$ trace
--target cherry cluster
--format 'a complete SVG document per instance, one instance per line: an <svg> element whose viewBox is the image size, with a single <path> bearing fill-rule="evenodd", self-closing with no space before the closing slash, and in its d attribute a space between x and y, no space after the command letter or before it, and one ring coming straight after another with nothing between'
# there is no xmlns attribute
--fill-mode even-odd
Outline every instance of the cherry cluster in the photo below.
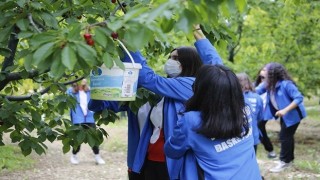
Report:
<svg viewBox="0 0 320 180"><path fill-rule="evenodd" d="M93 46L94 44L94 39L93 41L92 36L90 33L86 33L85 32L84 37L88 45Z"/></svg>

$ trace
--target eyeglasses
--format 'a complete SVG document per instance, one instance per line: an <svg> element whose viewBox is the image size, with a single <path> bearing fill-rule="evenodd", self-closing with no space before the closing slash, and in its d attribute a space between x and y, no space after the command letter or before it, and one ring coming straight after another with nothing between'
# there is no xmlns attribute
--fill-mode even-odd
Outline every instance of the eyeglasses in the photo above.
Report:
<svg viewBox="0 0 320 180"><path fill-rule="evenodd" d="M77 87L79 85L73 84L72 87Z"/></svg>
<svg viewBox="0 0 320 180"><path fill-rule="evenodd" d="M267 79L266 78L266 77L259 75L261 76L259 76L261 80Z"/></svg>

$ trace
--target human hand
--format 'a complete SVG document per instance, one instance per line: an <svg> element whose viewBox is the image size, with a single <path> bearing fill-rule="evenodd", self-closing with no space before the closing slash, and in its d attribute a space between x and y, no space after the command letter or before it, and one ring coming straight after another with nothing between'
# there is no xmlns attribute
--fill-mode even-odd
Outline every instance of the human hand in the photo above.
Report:
<svg viewBox="0 0 320 180"><path fill-rule="evenodd" d="M201 29L200 24L194 24L193 27L194 28L193 31L194 36L196 40L203 39L205 39L206 38Z"/></svg>
<svg viewBox="0 0 320 180"><path fill-rule="evenodd" d="M283 117L287 112L287 110L283 109L278 111L274 114L279 117Z"/></svg>

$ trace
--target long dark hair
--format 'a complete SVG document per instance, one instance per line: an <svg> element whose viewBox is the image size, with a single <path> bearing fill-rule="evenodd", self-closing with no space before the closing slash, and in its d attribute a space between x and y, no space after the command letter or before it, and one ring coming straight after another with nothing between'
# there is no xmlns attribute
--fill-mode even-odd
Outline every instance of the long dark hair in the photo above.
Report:
<svg viewBox="0 0 320 180"><path fill-rule="evenodd" d="M182 69L182 71L179 76L182 77L195 77L199 69L202 65L202 62L199 55L197 51L194 47L182 46L171 51L177 50L178 56L178 61L180 62Z"/></svg>
<svg viewBox="0 0 320 180"><path fill-rule="evenodd" d="M255 80L254 84L255 83L254 85L255 87L259 85L262 81L262 79L260 75L261 71L265 68L263 66L258 72L256 76Z"/></svg>
<svg viewBox="0 0 320 180"><path fill-rule="evenodd" d="M295 83L291 77L288 73L284 66L282 64L274 62L268 64L264 67L267 69L268 78L267 79L267 89L271 91L274 91L277 83L279 81L285 80L289 80L293 82L295 85Z"/></svg>
<svg viewBox="0 0 320 180"><path fill-rule="evenodd" d="M194 94L186 104L186 111L201 111L202 121L201 125L197 130L197 132L204 135L209 138L215 138L220 139L237 137L241 137L247 135L249 128L248 120L244 111L245 106L244 97L241 88L241 86L235 74L227 67L220 65L203 65L199 70L193 86Z"/></svg>

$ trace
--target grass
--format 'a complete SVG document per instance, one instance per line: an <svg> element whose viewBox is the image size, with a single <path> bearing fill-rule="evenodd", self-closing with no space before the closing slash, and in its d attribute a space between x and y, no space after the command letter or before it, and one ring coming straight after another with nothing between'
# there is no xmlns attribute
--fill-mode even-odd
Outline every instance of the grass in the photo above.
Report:
<svg viewBox="0 0 320 180"><path fill-rule="evenodd" d="M19 147L11 145L7 145L5 146L0 146L0 174L5 171L9 171L9 172L17 170L27 169L32 167L34 163L34 161L31 156L26 156L28 157L23 156Z"/></svg>

